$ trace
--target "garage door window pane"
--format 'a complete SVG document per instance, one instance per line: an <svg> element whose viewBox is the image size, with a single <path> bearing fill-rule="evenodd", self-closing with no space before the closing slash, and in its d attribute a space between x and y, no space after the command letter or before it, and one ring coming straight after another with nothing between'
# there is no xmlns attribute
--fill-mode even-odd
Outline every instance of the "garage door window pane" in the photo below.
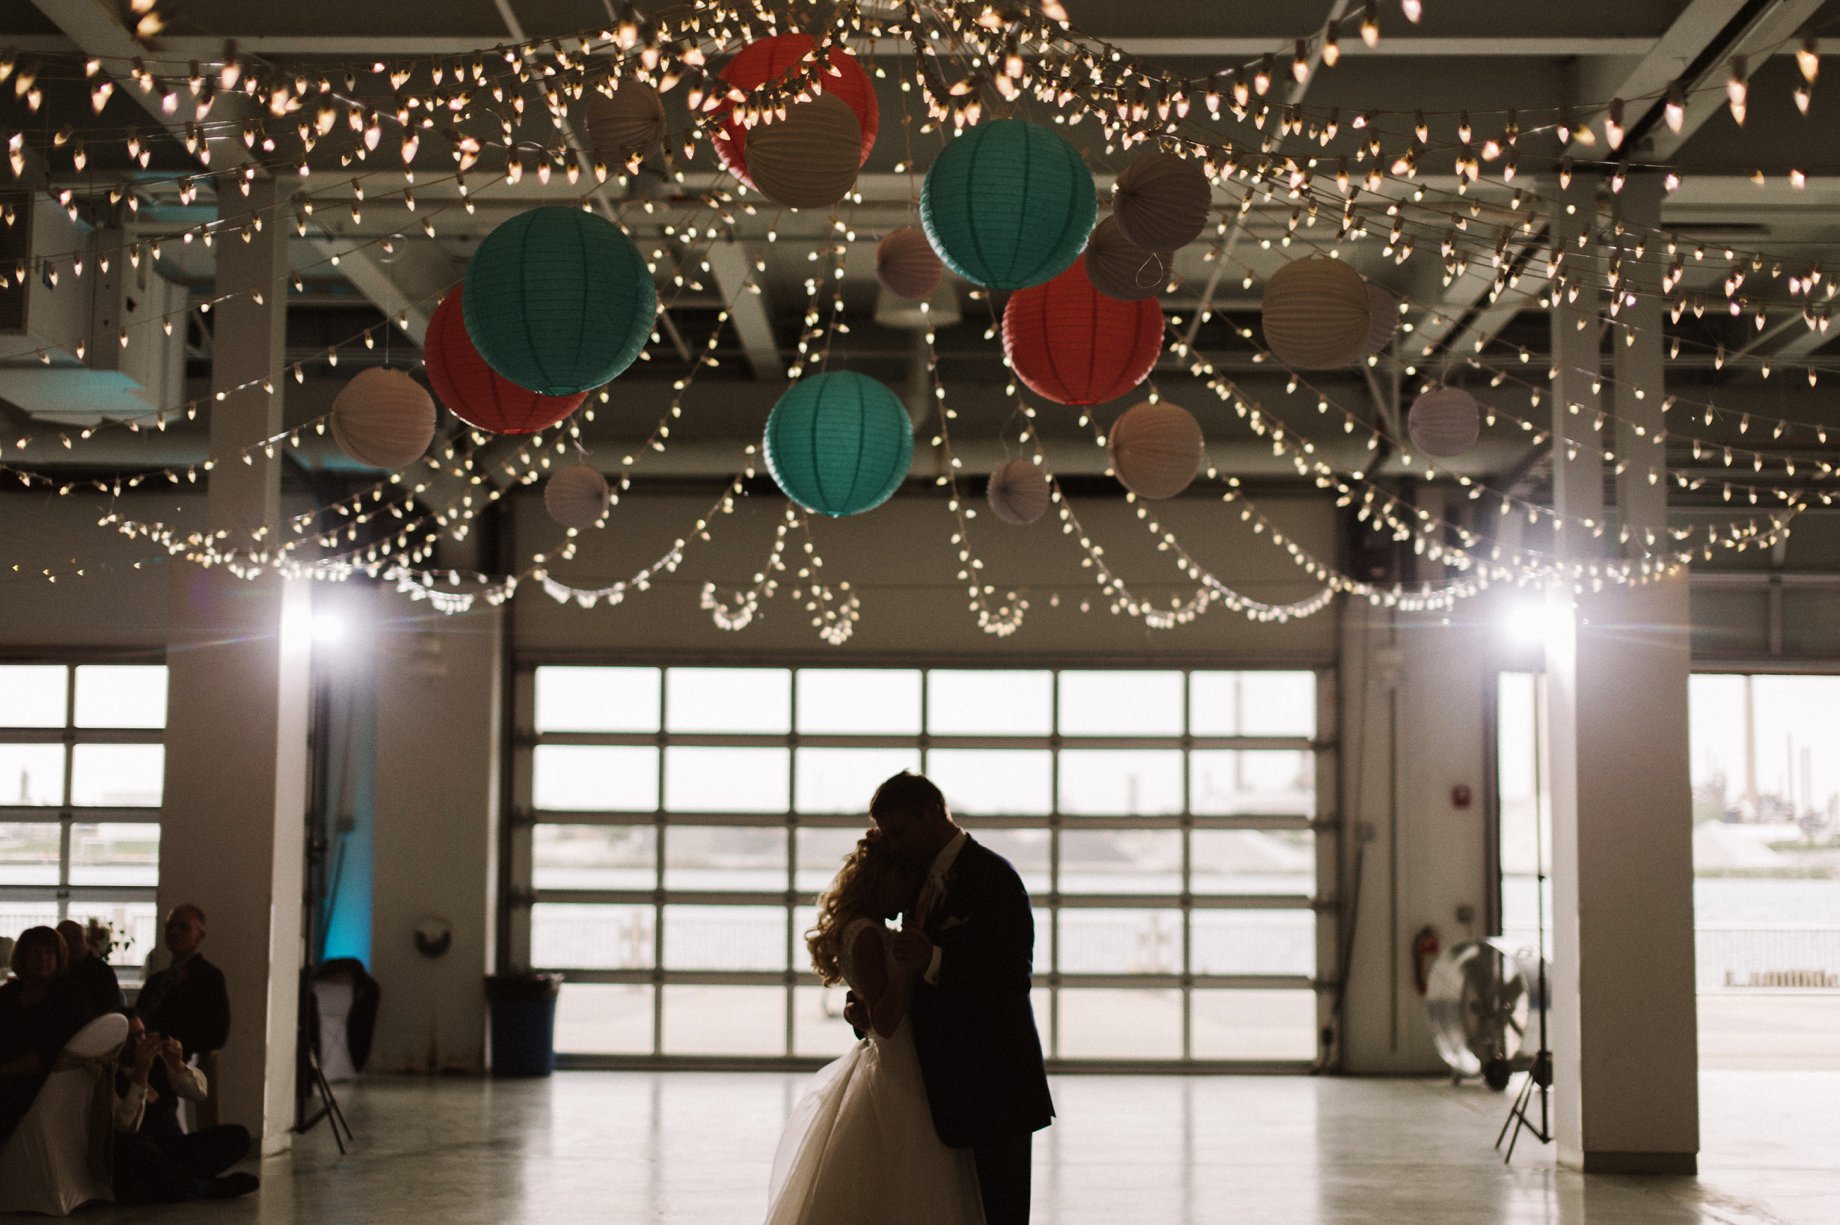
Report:
<svg viewBox="0 0 1840 1225"><path fill-rule="evenodd" d="M533 886L538 889L580 889L609 890L654 889L657 831L651 826L609 827L539 824L533 831Z"/></svg>
<svg viewBox="0 0 1840 1225"><path fill-rule="evenodd" d="M798 673L797 728L801 734L912 735L921 731L921 674L914 670L878 669L803 669Z"/></svg>
<svg viewBox="0 0 1840 1225"><path fill-rule="evenodd" d="M1195 974L1228 975L1294 974L1314 974L1316 927L1314 914L1307 910L1197 910L1192 913L1192 969Z"/></svg>
<svg viewBox="0 0 1840 1225"><path fill-rule="evenodd" d="M732 892L784 891L786 884L787 834L783 827L687 826L674 824L667 829L665 839L665 887L669 890Z"/></svg>
<svg viewBox="0 0 1840 1225"><path fill-rule="evenodd" d="M663 1001L663 1050L666 1055L781 1056L786 1053L786 990L780 987L666 986Z"/></svg>
<svg viewBox="0 0 1840 1225"><path fill-rule="evenodd" d="M566 811L654 811L658 806L658 750L650 747L543 745L533 749L533 804L539 810Z"/></svg>
<svg viewBox="0 0 1840 1225"><path fill-rule="evenodd" d="M637 733L658 732L660 725L660 671L654 668L543 666L535 671L536 731L541 732L604 732Z"/></svg>
<svg viewBox="0 0 1840 1225"><path fill-rule="evenodd" d="M1200 895L1237 894L1292 894L1311 897L1315 892L1315 850L1313 833L1307 830L1196 830L1191 836L1191 867L1193 892Z"/></svg>
<svg viewBox="0 0 1840 1225"><path fill-rule="evenodd" d="M75 885L112 886L157 886L159 879L160 826L156 823L115 823L93 824L76 823L72 825L70 881Z"/></svg>
<svg viewBox="0 0 1840 1225"><path fill-rule="evenodd" d="M862 814L866 820L870 801L877 787L889 777L903 770L919 771L920 755L916 748L801 748L796 751L796 786L795 807L801 813L841 813Z"/></svg>
<svg viewBox="0 0 1840 1225"><path fill-rule="evenodd" d="M83 665L76 668L75 726L85 728L162 728L166 724L167 668L159 665Z"/></svg>
<svg viewBox="0 0 1840 1225"><path fill-rule="evenodd" d="M831 987L803 986L794 989L794 1053L801 1056L831 1058L841 1055L855 1042L850 1026L843 1018L846 990L842 983Z"/></svg>
<svg viewBox="0 0 1840 1225"><path fill-rule="evenodd" d="M64 665L0 665L0 726L40 728L60 728L66 725L68 670Z"/></svg>
<svg viewBox="0 0 1840 1225"><path fill-rule="evenodd" d="M59 880L61 825L54 823L0 823L0 885L56 885ZM20 928L0 925L0 935L16 937ZM0 901L0 912L12 903Z"/></svg>
<svg viewBox="0 0 1840 1225"><path fill-rule="evenodd" d="M558 1000L555 1037L557 1051L572 1054L650 1054L652 1050L653 1012L653 987L640 985L586 984L564 983Z"/></svg>
<svg viewBox="0 0 1840 1225"><path fill-rule="evenodd" d="M1314 673L1270 671L1224 672L1197 671L1190 676L1190 732L1198 736L1265 736L1310 737L1315 734L1316 679Z"/></svg>
<svg viewBox="0 0 1840 1225"><path fill-rule="evenodd" d="M540 903L532 907L531 961L534 966L604 970L640 970L652 968L654 958L655 912L651 906L560 903Z"/></svg>
<svg viewBox="0 0 1840 1225"><path fill-rule="evenodd" d="M1104 815L1173 815L1182 812L1182 754L1176 750L1068 750L1060 753L1060 812L1071 814Z"/></svg>
<svg viewBox="0 0 1840 1225"><path fill-rule="evenodd" d="M1200 815L1243 814L1310 816L1315 810L1315 756L1309 751L1269 750L1202 750L1191 754L1191 811Z"/></svg>
<svg viewBox="0 0 1840 1225"><path fill-rule="evenodd" d="M1066 907L1060 913L1060 970L1065 973L1144 974L1180 973L1182 965L1182 912L1172 909L1091 909Z"/></svg>
<svg viewBox="0 0 1840 1225"><path fill-rule="evenodd" d="M1050 888L1050 835L1046 829L975 829L971 832L979 843L1008 860L1021 876L1025 887L1032 894L1046 895Z"/></svg>
<svg viewBox="0 0 1840 1225"><path fill-rule="evenodd" d="M786 812L788 808L790 777L790 752L781 748L737 748L672 746L665 750L665 806L668 811L722 813Z"/></svg>
<svg viewBox="0 0 1840 1225"><path fill-rule="evenodd" d="M1045 671L1015 671L935 670L928 672L928 731L934 735L1047 735L1052 732L1053 674Z"/></svg>
<svg viewBox="0 0 1840 1225"><path fill-rule="evenodd" d="M786 669L736 668L671 668L666 671L666 722L668 731L680 733L785 733L791 731L791 673Z"/></svg>
<svg viewBox="0 0 1840 1225"><path fill-rule="evenodd" d="M853 849L867 827L862 828L799 828L795 836L797 863L796 888L803 892L820 892L828 887L840 869L844 859Z"/></svg>
<svg viewBox="0 0 1840 1225"><path fill-rule="evenodd" d="M928 776L939 786L954 813L969 815L1042 815L1052 811L1052 754L1046 750L976 750L938 749L928 754Z"/></svg>
<svg viewBox="0 0 1840 1225"><path fill-rule="evenodd" d="M1182 1055L1182 993L1177 989L1115 989L1065 988L1059 994L1059 1053L1062 1058L1177 1059Z"/></svg>
<svg viewBox="0 0 1840 1225"><path fill-rule="evenodd" d="M789 917L784 907L673 905L665 908L665 968L670 970L749 971L784 971L787 962Z"/></svg>
<svg viewBox="0 0 1840 1225"><path fill-rule="evenodd" d="M1063 893L1150 893L1176 895L1182 891L1182 848L1180 831L1064 830L1061 839L1061 867L1060 888Z"/></svg>
<svg viewBox="0 0 1840 1225"><path fill-rule="evenodd" d="M64 749L56 744L0 744L0 806L45 806L62 804L64 797Z"/></svg>
<svg viewBox="0 0 1840 1225"><path fill-rule="evenodd" d="M1304 990L1198 990L1193 993L1192 1052L1195 1058L1211 1060L1311 1060L1317 1055L1315 1038L1317 1019L1315 992Z"/></svg>
<svg viewBox="0 0 1840 1225"><path fill-rule="evenodd" d="M83 806L127 807L158 807L161 801L163 790L164 745L78 744L73 749L71 804Z"/></svg>
<svg viewBox="0 0 1840 1225"><path fill-rule="evenodd" d="M1180 672L1074 671L1060 673L1059 731L1065 735L1156 735L1179 736L1183 731L1183 676Z"/></svg>

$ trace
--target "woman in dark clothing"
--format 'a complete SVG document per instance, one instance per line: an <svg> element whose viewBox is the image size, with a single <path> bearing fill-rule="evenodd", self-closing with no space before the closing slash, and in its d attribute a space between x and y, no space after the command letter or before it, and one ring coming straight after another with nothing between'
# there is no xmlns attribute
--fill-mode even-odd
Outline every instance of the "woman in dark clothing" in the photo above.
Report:
<svg viewBox="0 0 1840 1225"><path fill-rule="evenodd" d="M25 1115L67 1041L84 1024L81 1009L65 979L68 962L62 939L52 927L31 927L20 936L12 952L11 968L15 977L0 987L0 1144L4 1143Z"/></svg>

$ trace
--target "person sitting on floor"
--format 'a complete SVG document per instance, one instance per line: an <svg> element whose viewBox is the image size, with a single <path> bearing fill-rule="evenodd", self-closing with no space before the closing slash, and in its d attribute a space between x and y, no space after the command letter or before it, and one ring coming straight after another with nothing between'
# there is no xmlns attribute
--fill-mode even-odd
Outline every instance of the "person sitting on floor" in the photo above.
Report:
<svg viewBox="0 0 1840 1225"><path fill-rule="evenodd" d="M10 960L14 978L0 988L0 1144L4 1144L26 1114L66 1043L87 1020L66 976L67 956L62 937L52 928L41 926L27 929L15 943Z"/></svg>
<svg viewBox="0 0 1840 1225"><path fill-rule="evenodd" d="M249 1131L238 1125L222 1125L179 1136L168 1147L141 1133L148 1106L160 1097L150 1083L154 1067L160 1067L175 1096L195 1102L206 1101L208 1087L203 1073L184 1062L178 1040L149 1032L139 1015L129 1014L130 1029L116 1076L114 1175L116 1197L120 1202L149 1203L238 1196L258 1189L259 1181L252 1173L224 1173L248 1155L252 1145Z"/></svg>
<svg viewBox="0 0 1840 1225"><path fill-rule="evenodd" d="M125 1009L126 1003L117 976L106 960L92 952L84 926L68 918L57 925L58 934L65 940L70 987L87 1019Z"/></svg>
<svg viewBox="0 0 1840 1225"><path fill-rule="evenodd" d="M172 908L164 927L164 943L171 957L171 965L146 979L135 1008L150 1031L177 1040L181 1049L181 1062L194 1062L223 1047L230 1029L230 1010L224 974L200 952L206 936L205 914L197 905L186 903ZM179 1095L167 1079L163 1060L153 1067L151 1085L158 1093L148 1109L141 1133L168 1149L185 1134L178 1120Z"/></svg>

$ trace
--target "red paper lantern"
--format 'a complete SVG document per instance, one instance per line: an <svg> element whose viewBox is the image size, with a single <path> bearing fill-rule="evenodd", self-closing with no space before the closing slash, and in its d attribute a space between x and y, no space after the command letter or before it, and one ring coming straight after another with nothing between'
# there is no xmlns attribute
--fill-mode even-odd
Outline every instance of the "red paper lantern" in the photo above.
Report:
<svg viewBox="0 0 1840 1225"><path fill-rule="evenodd" d="M721 71L722 80L747 93L796 69L816 44L810 35L790 32L751 43L731 59ZM839 75L820 69L814 81L818 92L834 94L850 106L861 126L861 164L866 163L879 127L879 106L872 81L854 56L842 47L833 47L828 63ZM745 147L747 130L732 113L733 104L725 100L713 110L721 119L712 141L724 165L741 181L754 186L746 166Z"/></svg>
<svg viewBox="0 0 1840 1225"><path fill-rule="evenodd" d="M424 343L424 357L429 379L440 401L464 422L476 428L500 434L529 434L551 427L572 414L589 393L560 397L545 396L517 385L493 371L476 350L466 330L462 304L462 286L456 285L437 307L430 321Z"/></svg>
<svg viewBox="0 0 1840 1225"><path fill-rule="evenodd" d="M1003 316L1004 350L1019 379L1035 393L1060 404L1079 406L1105 403L1127 394L1150 374L1162 350L1163 316L1156 298L1129 303L1102 295L1088 279L1083 255L1063 273L1044 284L1019 290L1010 297Z"/></svg>

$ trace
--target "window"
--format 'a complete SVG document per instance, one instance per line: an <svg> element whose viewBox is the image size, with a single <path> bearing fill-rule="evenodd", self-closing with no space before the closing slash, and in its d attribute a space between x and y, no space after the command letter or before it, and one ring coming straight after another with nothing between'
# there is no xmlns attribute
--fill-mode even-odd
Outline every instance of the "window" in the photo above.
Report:
<svg viewBox="0 0 1840 1225"><path fill-rule="evenodd" d="M974 835L1017 867L1036 903L1035 1007L1051 1061L1156 1063L1306 1062L1316 1054L1319 927L1320 795L1332 794L1319 727L1322 678L1308 671L609 666L535 666L521 674L514 784L528 817L512 834L511 947L525 965L566 973L558 1017L558 1050L575 1061L780 1061L833 1056L845 1041L841 991L819 986L803 946L820 894L865 826L873 788L901 768L927 772Z"/></svg>
<svg viewBox="0 0 1840 1225"><path fill-rule="evenodd" d="M0 664L0 934L15 936L28 926L95 919L111 927L117 945L109 960L122 969L137 971L157 939L156 889L158 883L167 673L161 664Z"/></svg>

